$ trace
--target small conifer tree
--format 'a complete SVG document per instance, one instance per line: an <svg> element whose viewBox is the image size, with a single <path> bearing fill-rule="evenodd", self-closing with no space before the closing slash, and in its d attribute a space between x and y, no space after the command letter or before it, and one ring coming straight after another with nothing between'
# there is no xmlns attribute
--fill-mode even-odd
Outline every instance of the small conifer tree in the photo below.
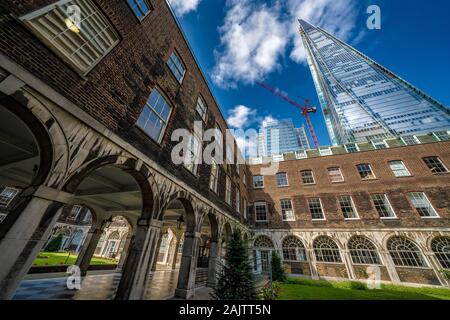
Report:
<svg viewBox="0 0 450 320"><path fill-rule="evenodd" d="M211 295L214 299L221 300L255 300L257 295L256 292L255 282L247 246L242 239L240 231L236 231L232 236L228 244L228 249L225 259L225 263L220 270L217 283Z"/></svg>

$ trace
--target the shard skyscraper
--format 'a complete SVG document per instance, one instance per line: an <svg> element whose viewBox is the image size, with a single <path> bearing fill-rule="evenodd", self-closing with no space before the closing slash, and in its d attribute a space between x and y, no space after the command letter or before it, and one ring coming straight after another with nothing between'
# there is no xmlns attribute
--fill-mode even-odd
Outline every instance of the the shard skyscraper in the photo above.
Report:
<svg viewBox="0 0 450 320"><path fill-rule="evenodd" d="M448 108L352 47L320 28L316 27L305 21L300 20L300 31L307 53L309 66L311 70L330 136L333 145L378 140L400 136L450 130L450 112Z"/></svg>

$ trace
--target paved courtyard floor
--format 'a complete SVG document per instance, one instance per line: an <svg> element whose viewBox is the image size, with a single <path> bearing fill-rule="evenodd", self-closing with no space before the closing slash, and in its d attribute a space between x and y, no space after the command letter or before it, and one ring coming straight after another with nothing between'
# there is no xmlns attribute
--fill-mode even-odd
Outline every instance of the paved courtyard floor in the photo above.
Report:
<svg viewBox="0 0 450 320"><path fill-rule="evenodd" d="M16 300L111 300L114 296L121 278L121 273L110 273L108 274L96 274L86 276L82 281L81 290L69 290L66 285L67 277L62 277L27 280L23 280L13 299ZM173 298L178 278L178 272L174 271L158 271L150 274L148 284L145 295L145 300L161 300ZM196 289L196 294L192 299L199 300L210 299L209 294L211 289L203 287Z"/></svg>

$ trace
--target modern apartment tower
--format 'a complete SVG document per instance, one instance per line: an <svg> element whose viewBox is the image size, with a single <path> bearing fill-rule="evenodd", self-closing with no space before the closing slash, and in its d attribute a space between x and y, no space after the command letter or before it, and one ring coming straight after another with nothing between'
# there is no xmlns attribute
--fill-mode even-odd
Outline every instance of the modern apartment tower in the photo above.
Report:
<svg viewBox="0 0 450 320"><path fill-rule="evenodd" d="M448 108L349 45L338 39L326 31L300 19L300 31L307 54L309 65L320 101L331 140L334 145L356 142L372 141L401 136L408 136L436 131L443 131L450 130L450 112Z"/></svg>
<svg viewBox="0 0 450 320"><path fill-rule="evenodd" d="M257 151L259 157L264 157L291 152L310 149L310 145L306 131L304 126L295 129L292 119L284 119L282 120L275 120L264 125L260 130L258 137L258 144Z"/></svg>

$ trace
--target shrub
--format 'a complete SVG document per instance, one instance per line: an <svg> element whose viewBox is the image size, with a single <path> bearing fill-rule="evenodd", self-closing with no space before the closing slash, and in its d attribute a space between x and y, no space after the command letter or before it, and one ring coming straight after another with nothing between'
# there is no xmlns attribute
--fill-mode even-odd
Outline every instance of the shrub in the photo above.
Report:
<svg viewBox="0 0 450 320"><path fill-rule="evenodd" d="M442 269L444 270L441 270L441 272L444 278L448 281L450 281L450 270L446 269Z"/></svg>
<svg viewBox="0 0 450 320"><path fill-rule="evenodd" d="M366 284L359 282L355 281L351 281L350 284L350 288L354 290L366 290L367 288Z"/></svg>
<svg viewBox="0 0 450 320"><path fill-rule="evenodd" d="M59 235L50 241L45 249L45 251L50 252L58 252L61 248L63 237L61 234Z"/></svg>
<svg viewBox="0 0 450 320"><path fill-rule="evenodd" d="M276 300L280 296L281 290L281 286L279 282L273 282L271 287L270 283L266 284L258 293L258 298L262 300Z"/></svg>
<svg viewBox="0 0 450 320"><path fill-rule="evenodd" d="M271 261L272 271L272 281L277 281L284 282L286 281L286 277L284 271L281 261L281 259L276 251L272 251Z"/></svg>

